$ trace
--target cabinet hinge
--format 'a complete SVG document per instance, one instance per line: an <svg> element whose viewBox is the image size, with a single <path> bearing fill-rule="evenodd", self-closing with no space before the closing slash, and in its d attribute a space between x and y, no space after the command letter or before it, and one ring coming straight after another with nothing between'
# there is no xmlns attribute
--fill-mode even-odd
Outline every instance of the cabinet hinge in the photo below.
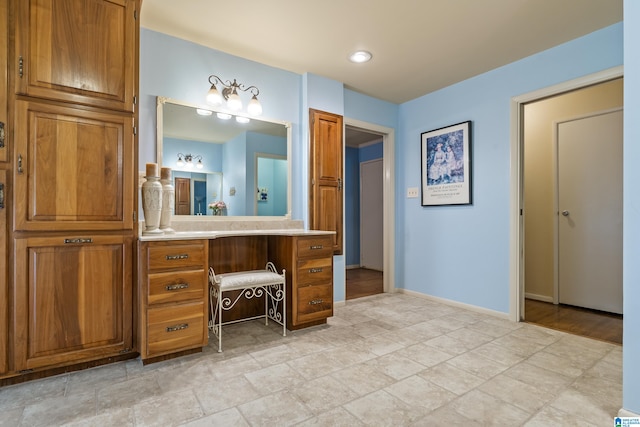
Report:
<svg viewBox="0 0 640 427"><path fill-rule="evenodd" d="M20 54L18 62L18 73L20 78L22 78L24 73L24 61L22 56Z"/></svg>
<svg viewBox="0 0 640 427"><path fill-rule="evenodd" d="M18 371L19 374L25 374L32 373L33 371L33 369L26 369Z"/></svg>
<svg viewBox="0 0 640 427"><path fill-rule="evenodd" d="M0 148L4 148L5 146L5 130L4 123L2 122L0 122Z"/></svg>
<svg viewBox="0 0 640 427"><path fill-rule="evenodd" d="M133 99L133 104L136 105L137 105L137 96L134 96Z"/></svg>
<svg viewBox="0 0 640 427"><path fill-rule="evenodd" d="M0 183L0 209L2 209L5 207L4 202L5 198L4 187L4 183Z"/></svg>
<svg viewBox="0 0 640 427"><path fill-rule="evenodd" d="M134 10L134 19L137 20L137 10Z"/></svg>
<svg viewBox="0 0 640 427"><path fill-rule="evenodd" d="M133 219L134 223L136 221L136 217L137 217L136 211L134 211L132 217L133 215Z"/></svg>
<svg viewBox="0 0 640 427"><path fill-rule="evenodd" d="M134 126L133 129L133 135L136 136L137 134L137 126Z"/></svg>

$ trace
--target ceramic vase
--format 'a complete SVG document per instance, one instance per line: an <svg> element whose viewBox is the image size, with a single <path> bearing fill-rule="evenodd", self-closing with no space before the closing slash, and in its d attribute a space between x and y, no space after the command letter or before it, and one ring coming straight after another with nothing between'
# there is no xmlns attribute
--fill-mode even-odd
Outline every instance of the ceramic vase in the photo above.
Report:
<svg viewBox="0 0 640 427"><path fill-rule="evenodd" d="M162 205L162 197L163 189L157 169L157 164L147 164L145 181L142 185L142 204L145 221L145 228L142 233L144 235L152 235L165 234L159 228Z"/></svg>
<svg viewBox="0 0 640 427"><path fill-rule="evenodd" d="M159 227L165 234L171 234L176 232L171 227L171 223L174 212L175 195L175 191L174 187L171 183L171 168L165 167L161 167L160 182L162 186L162 204Z"/></svg>

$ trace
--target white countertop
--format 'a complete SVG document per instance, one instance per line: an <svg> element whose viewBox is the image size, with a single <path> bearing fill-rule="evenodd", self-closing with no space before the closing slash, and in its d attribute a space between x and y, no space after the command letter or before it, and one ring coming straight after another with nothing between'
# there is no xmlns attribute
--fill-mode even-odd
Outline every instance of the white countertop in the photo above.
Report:
<svg viewBox="0 0 640 427"><path fill-rule="evenodd" d="M273 235L292 236L334 235L335 231L306 230L302 229L254 229L252 230L228 230L206 231L178 231L172 234L167 233L159 235L142 235L138 238L142 241L158 241L181 240L212 239L225 237Z"/></svg>

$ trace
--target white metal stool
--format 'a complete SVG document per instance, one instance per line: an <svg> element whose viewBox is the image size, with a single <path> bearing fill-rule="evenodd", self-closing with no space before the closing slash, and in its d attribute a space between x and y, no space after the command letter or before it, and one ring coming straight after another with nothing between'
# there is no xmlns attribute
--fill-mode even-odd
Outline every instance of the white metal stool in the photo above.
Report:
<svg viewBox="0 0 640 427"><path fill-rule="evenodd" d="M213 267L209 267L210 303L211 320L209 322L209 329L218 337L218 352L222 352L222 325L257 319L264 317L266 326L269 319L283 326L283 336L286 336L286 287L285 270L283 269L282 274L278 274L273 262L268 262L263 270L254 270L220 274L215 274ZM232 309L242 296L247 299L265 297L265 314L222 323L222 311ZM234 299L224 296L225 291L241 290L240 294Z"/></svg>

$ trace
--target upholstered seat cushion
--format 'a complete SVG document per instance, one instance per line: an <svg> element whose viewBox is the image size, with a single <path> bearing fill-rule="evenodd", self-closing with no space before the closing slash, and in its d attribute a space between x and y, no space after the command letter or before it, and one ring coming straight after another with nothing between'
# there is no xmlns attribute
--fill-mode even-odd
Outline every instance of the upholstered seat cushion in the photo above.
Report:
<svg viewBox="0 0 640 427"><path fill-rule="evenodd" d="M266 270L252 270L248 271L236 272L215 275L215 281L218 282L211 285L218 286L222 292L226 291L256 287L282 284L284 280L282 275Z"/></svg>

